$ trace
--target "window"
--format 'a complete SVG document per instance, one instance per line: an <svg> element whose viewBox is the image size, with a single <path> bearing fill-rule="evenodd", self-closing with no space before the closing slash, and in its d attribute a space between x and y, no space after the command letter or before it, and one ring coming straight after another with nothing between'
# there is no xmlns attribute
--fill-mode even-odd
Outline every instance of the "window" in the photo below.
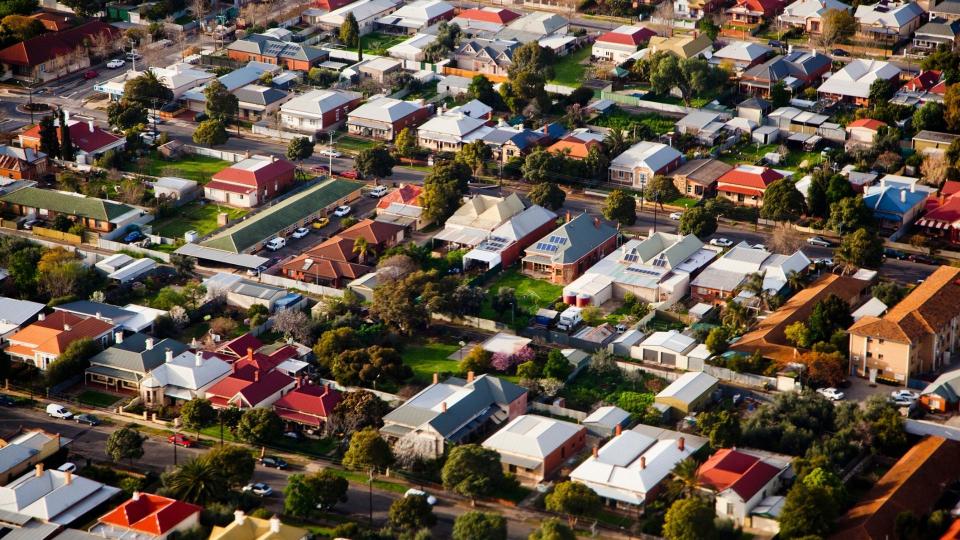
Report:
<svg viewBox="0 0 960 540"><path fill-rule="evenodd" d="M883 359L884 355L881 353L878 354L878 359Z"/></svg>
<svg viewBox="0 0 960 540"><path fill-rule="evenodd" d="M727 503L726 506L726 514L732 516L734 513L734 505L731 503Z"/></svg>
<svg viewBox="0 0 960 540"><path fill-rule="evenodd" d="M880 345L884 344L884 339L879 339L878 342Z"/></svg>
<svg viewBox="0 0 960 540"><path fill-rule="evenodd" d="M868 358L872 358L873 357L873 353L869 351L866 353L866 357Z"/></svg>

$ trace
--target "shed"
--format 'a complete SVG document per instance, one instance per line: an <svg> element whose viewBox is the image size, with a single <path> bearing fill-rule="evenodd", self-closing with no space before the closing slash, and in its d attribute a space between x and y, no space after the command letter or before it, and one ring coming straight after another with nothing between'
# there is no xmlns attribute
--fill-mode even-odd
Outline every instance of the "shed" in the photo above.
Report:
<svg viewBox="0 0 960 540"><path fill-rule="evenodd" d="M627 428L630 422L630 415L627 411L615 406L602 406L590 413L582 422L590 434L599 437L608 437L614 434L618 425L623 429Z"/></svg>
<svg viewBox="0 0 960 540"><path fill-rule="evenodd" d="M141 258L135 260L108 274L108 278L116 281L122 284L131 282L143 275L149 273L157 267L157 263L153 259L147 258Z"/></svg>
<svg viewBox="0 0 960 540"><path fill-rule="evenodd" d="M695 305L690 309L688 313L692 317L697 321L701 321L706 317L713 311L714 307L712 304L702 302Z"/></svg>
<svg viewBox="0 0 960 540"><path fill-rule="evenodd" d="M467 93L471 82L470 78L452 75L444 77L438 84L437 89L438 94L454 96Z"/></svg>
<svg viewBox="0 0 960 540"><path fill-rule="evenodd" d="M509 355L515 354L528 345L531 341L530 339L500 332L485 341L480 345L483 349L493 354L499 353Z"/></svg>
<svg viewBox="0 0 960 540"><path fill-rule="evenodd" d="M623 333L608 345L608 351L612 354L618 356L629 357L631 352L632 347L638 344L644 339L645 335L643 332L637 329L630 329Z"/></svg>
<svg viewBox="0 0 960 540"><path fill-rule="evenodd" d="M754 130L751 135L752 140L763 145L776 143L779 139L779 128L775 126L761 126Z"/></svg>
<svg viewBox="0 0 960 540"><path fill-rule="evenodd" d="M160 177L153 185L155 195L158 199L162 197L173 200L184 202L192 200L196 197L198 184L196 181L175 177Z"/></svg>
<svg viewBox="0 0 960 540"><path fill-rule="evenodd" d="M128 255L121 253L117 253L117 254L110 256L95 264L95 267L99 270L107 274L110 274L133 262L134 258Z"/></svg>
<svg viewBox="0 0 960 540"><path fill-rule="evenodd" d="M684 415L701 408L712 399L712 394L718 387L719 379L703 372L689 372L682 375L668 386L655 397L655 403L661 403L669 406Z"/></svg>

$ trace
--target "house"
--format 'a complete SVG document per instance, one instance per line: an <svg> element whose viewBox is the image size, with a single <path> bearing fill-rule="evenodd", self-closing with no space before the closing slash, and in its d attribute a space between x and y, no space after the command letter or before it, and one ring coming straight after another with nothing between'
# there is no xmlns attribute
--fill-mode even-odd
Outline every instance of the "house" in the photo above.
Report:
<svg viewBox="0 0 960 540"><path fill-rule="evenodd" d="M505 8L487 6L487 7L467 9L462 10L455 18L451 20L451 24L457 24L466 35L472 37L491 37L502 29L508 24L521 16L521 14Z"/></svg>
<svg viewBox="0 0 960 540"><path fill-rule="evenodd" d="M41 313L36 321L7 337L8 343L5 351L11 360L29 363L43 371L66 350L70 344L79 339L88 338L104 346L109 345L115 325L96 318L83 318L67 312L58 311L47 316Z"/></svg>
<svg viewBox="0 0 960 540"><path fill-rule="evenodd" d="M918 374L933 373L952 363L952 356L960 350L960 306L955 300L960 292L960 269L942 265L882 317L863 317L848 329L851 371L862 377L894 381L898 384L904 384Z"/></svg>
<svg viewBox="0 0 960 540"><path fill-rule="evenodd" d="M896 530L896 518L906 512L918 515L928 512L943 495L945 488L960 479L960 469L953 466L960 458L960 442L936 436L927 436L904 454L873 486L870 491L838 520L830 540L881 540L890 536L890 531Z"/></svg>
<svg viewBox="0 0 960 540"><path fill-rule="evenodd" d="M798 292L782 306L758 324L738 341L731 345L730 349L747 355L758 353L764 357L778 363L786 363L795 359L801 353L798 349L788 344L785 333L786 327L795 322L807 320L818 302L834 294L852 306L858 302L863 291L869 286L869 282L855 278L829 274L823 276L808 287Z"/></svg>
<svg viewBox="0 0 960 540"><path fill-rule="evenodd" d="M746 119L759 125L763 124L766 117L772 109L771 103L763 99L756 97L751 97L737 104L737 117Z"/></svg>
<svg viewBox="0 0 960 540"><path fill-rule="evenodd" d="M896 83L901 71L899 67L890 62L875 60L853 59L842 68L830 76L817 90L822 97L850 103L859 106L870 106L870 87L874 81L881 79Z"/></svg>
<svg viewBox="0 0 960 540"><path fill-rule="evenodd" d="M952 370L943 373L932 382L927 385L920 393L920 403L929 410L935 412L944 413L956 411L960 402L960 370Z"/></svg>
<svg viewBox="0 0 960 540"><path fill-rule="evenodd" d="M719 384L719 379L702 371L688 372L683 374L655 396L655 403L670 407L682 416L701 410L708 404L714 400L714 396Z"/></svg>
<svg viewBox="0 0 960 540"><path fill-rule="evenodd" d="M266 519L248 516L241 510L235 510L234 515L234 520L226 526L214 526L210 534L209 540L306 540L313 535L306 529L285 524L276 516Z"/></svg>
<svg viewBox="0 0 960 540"><path fill-rule="evenodd" d="M106 538L119 540L130 537L134 537L149 540L165 540L170 536L180 532L186 531L198 526L202 507L158 495L134 491L131 498L97 520L96 524L90 529L90 533Z"/></svg>
<svg viewBox="0 0 960 540"><path fill-rule="evenodd" d="M495 38L499 40L509 40L524 43L530 41L539 41L552 36L564 36L568 33L569 21L558 14L534 11L526 14L510 22L506 27L496 34Z"/></svg>
<svg viewBox="0 0 960 540"><path fill-rule="evenodd" d="M945 20L949 22L960 20L960 1L954 0L944 0L929 8L929 17L932 19L938 19Z"/></svg>
<svg viewBox="0 0 960 540"><path fill-rule="evenodd" d="M593 490L605 505L625 509L633 509L644 505L656 497L662 488L662 484L677 464L690 457L707 443L706 439L692 435L641 424L630 430L625 430L598 449L594 447L593 454L570 473L570 479L583 483Z"/></svg>
<svg viewBox="0 0 960 540"><path fill-rule="evenodd" d="M609 181L618 184L643 189L648 180L652 180L654 176L666 174L679 167L683 160L683 155L675 149L665 144L646 141L642 140L611 160L609 170Z"/></svg>
<svg viewBox="0 0 960 540"><path fill-rule="evenodd" d="M701 34L696 36L692 35L681 35L670 37L655 36L650 38L648 47L651 52L668 52L682 59L686 59L699 57L708 58L713 50L713 42L705 35Z"/></svg>
<svg viewBox="0 0 960 540"><path fill-rule="evenodd" d="M56 470L46 470L42 463L37 463L34 471L29 472L10 483L0 488L0 510L9 516L13 515L61 526L68 526L86 514L120 493L120 489L68 472Z"/></svg>
<svg viewBox="0 0 960 540"><path fill-rule="evenodd" d="M693 235L684 235L656 232L642 240L632 239L616 249L564 288L563 295L572 304L575 300L587 302L591 305L600 306L612 298L622 299L629 293L642 301L667 307L687 295L690 278L716 256L716 252L705 248L703 243Z"/></svg>
<svg viewBox="0 0 960 540"><path fill-rule="evenodd" d="M217 79L228 91L232 93L245 86L258 82L263 75L268 73L275 76L279 75L282 70L281 66L264 62L250 61L246 65L221 76ZM192 88L183 93L181 100L188 110L195 112L204 112L206 108L206 100L205 91L208 84Z"/></svg>
<svg viewBox="0 0 960 540"><path fill-rule="evenodd" d="M562 154L566 157L574 159L583 159L587 157L592 149L603 150L604 135L593 132L588 128L577 128L572 131L548 147L547 151L555 153Z"/></svg>
<svg viewBox="0 0 960 540"><path fill-rule="evenodd" d="M605 438L612 436L619 428L621 431L627 427L631 421L630 417L630 413L616 406L606 405L598 408L589 414L581 423L587 429L588 433L596 437Z"/></svg>
<svg viewBox="0 0 960 540"><path fill-rule="evenodd" d="M108 95L112 100L117 101L121 100L125 94L126 83L131 80L143 76L147 70L152 73L161 83L173 92L174 99L179 99L190 90L207 83L215 77L213 73L193 68L190 64L180 62L166 68L156 67L150 67L143 71L127 71L104 82L95 85L94 90Z"/></svg>
<svg viewBox="0 0 960 540"><path fill-rule="evenodd" d="M388 223L394 223L418 231L433 223L424 216L420 200L421 187L413 184L402 184L397 188L378 200L376 211L377 215L376 220Z"/></svg>
<svg viewBox="0 0 960 540"><path fill-rule="evenodd" d="M731 170L733 166L719 160L709 158L705 159L696 159L689 161L673 171L672 175L674 184L680 193L687 197L701 199L715 191L718 179Z"/></svg>
<svg viewBox="0 0 960 540"><path fill-rule="evenodd" d="M505 473L514 474L522 484L536 485L552 477L562 464L569 459L578 455L585 445L587 431L585 427L569 422L541 416L524 414L515 418L483 442L481 446L498 452Z"/></svg>
<svg viewBox="0 0 960 540"><path fill-rule="evenodd" d="M701 19L707 14L715 12L724 4L718 0L673 0L674 16L676 21L685 23L685 25L689 25Z"/></svg>
<svg viewBox="0 0 960 540"><path fill-rule="evenodd" d="M692 371L700 371L710 354L706 347L693 338L674 330L653 332L639 343L630 348L629 356L634 359L649 363L661 365L673 369Z"/></svg>
<svg viewBox="0 0 960 540"><path fill-rule="evenodd" d="M475 118L461 112L452 112L442 112L421 125L417 131L417 135L419 146L435 151L458 152L463 145L482 138L490 129L487 125L487 118Z"/></svg>
<svg viewBox="0 0 960 540"><path fill-rule="evenodd" d="M492 76L491 80L495 82L506 80L508 70L512 64L512 53L519 46L516 41L508 40L474 38L463 42L453 55L453 60L457 68L465 71Z"/></svg>
<svg viewBox="0 0 960 540"><path fill-rule="evenodd" d="M197 181L175 177L165 176L157 179L152 185L155 195L158 199L163 198L169 201L173 201L173 204L189 202L196 197L197 189L199 185Z"/></svg>
<svg viewBox="0 0 960 540"><path fill-rule="evenodd" d="M758 43L742 41L734 41L714 52L709 62L714 65L727 66L731 66L736 73L740 73L758 64L773 54L773 49Z"/></svg>
<svg viewBox="0 0 960 540"><path fill-rule="evenodd" d="M344 288L348 283L372 271L373 267L367 265L365 260L361 260L355 246L355 240L338 236L334 236L328 240L306 251L300 255L284 263L281 270L284 276L304 282L340 289Z"/></svg>
<svg viewBox="0 0 960 540"><path fill-rule="evenodd" d="M317 27L324 31L337 31L344 23L348 14L352 14L357 21L360 37L375 31L377 20L398 10L404 4L398 0L359 0L333 10L328 13L317 18Z"/></svg>
<svg viewBox="0 0 960 540"><path fill-rule="evenodd" d="M880 317L887 311L888 307L885 303L875 297L871 297L868 301L851 313L854 322L868 316Z"/></svg>
<svg viewBox="0 0 960 540"><path fill-rule="evenodd" d="M35 302L0 296L0 313L4 314L0 320L0 340L6 341L7 337L18 331L27 324L36 320L45 309L45 305Z"/></svg>
<svg viewBox="0 0 960 540"><path fill-rule="evenodd" d="M863 147L867 148L872 147L874 141L880 129L888 125L881 121L869 118L863 118L849 123L846 128L847 138L846 149L850 150L857 147Z"/></svg>
<svg viewBox="0 0 960 540"><path fill-rule="evenodd" d="M960 243L960 194L960 182L947 180L941 188L939 196L935 197L927 197L926 208L923 218L917 221L916 225L922 228L927 236L937 237L954 244Z"/></svg>
<svg viewBox="0 0 960 540"><path fill-rule="evenodd" d="M214 384L205 390L205 396L215 408L220 409L235 407L240 409L249 408L265 408L270 407L283 396L295 388L297 383L295 379L277 369L280 360L255 352L250 347L246 356L232 363L232 373Z"/></svg>
<svg viewBox="0 0 960 540"><path fill-rule="evenodd" d="M584 213L568 221L526 249L522 262L522 272L537 278L547 279L553 283L563 285L569 284L585 272L597 262L615 249L619 233L617 229L603 221Z"/></svg>
<svg viewBox="0 0 960 540"><path fill-rule="evenodd" d="M204 197L212 201L242 208L253 208L287 190L294 182L295 165L287 160L273 156L254 155L232 165L214 174L210 182L204 185Z"/></svg>
<svg viewBox="0 0 960 540"><path fill-rule="evenodd" d="M47 32L61 32L74 26L74 22L73 18L66 14L49 12L41 12L28 16L32 19L40 21Z"/></svg>
<svg viewBox="0 0 960 540"><path fill-rule="evenodd" d="M80 223L88 229L99 233L103 236L109 238L118 236L126 230L128 226L139 223L145 211L127 205L106 200L88 197L76 193L41 189L35 187L27 186L0 196L0 201L7 210L16 215L31 216L45 220L52 220L59 214L63 214L76 223Z"/></svg>
<svg viewBox="0 0 960 540"><path fill-rule="evenodd" d="M342 399L342 394L328 385L320 386L298 382L297 387L273 403L273 409L281 419L289 423L298 425L307 429L318 429L322 427L336 406Z"/></svg>
<svg viewBox="0 0 960 540"><path fill-rule="evenodd" d="M914 48L918 49L922 51L932 52L940 46L944 46L952 49L956 47L960 41L960 21L957 20L949 21L931 18L929 22L919 27L914 33L912 44Z"/></svg>
<svg viewBox="0 0 960 540"><path fill-rule="evenodd" d="M532 205L492 231L487 238L463 256L463 269L468 269L476 265L488 269L492 269L498 266L502 268L509 268L515 261L519 259L524 249L555 227L557 216L554 212L548 210L538 205Z"/></svg>
<svg viewBox="0 0 960 540"><path fill-rule="evenodd" d="M766 189L774 182L783 178L783 174L769 167L750 165L739 165L720 176L717 180L717 196L741 205L757 207L762 206L763 198Z"/></svg>
<svg viewBox="0 0 960 540"><path fill-rule="evenodd" d="M402 61L387 57L378 57L380 58L367 59L353 67L358 71L361 77L369 78L382 85L388 83L391 77L403 72L403 65Z"/></svg>
<svg viewBox="0 0 960 540"><path fill-rule="evenodd" d="M413 62L421 62L425 60L426 49L436 40L436 36L428 33L416 33L406 40L387 49L388 56L398 59Z"/></svg>
<svg viewBox="0 0 960 540"><path fill-rule="evenodd" d="M15 478L22 475L55 454L72 441L58 433L54 434L38 429L25 430L21 428L8 440L0 440L0 484L5 485L11 482Z"/></svg>
<svg viewBox="0 0 960 540"><path fill-rule="evenodd" d="M713 500L718 518L732 521L736 526L752 528L751 513L765 499L776 494L780 489L789 464L772 458L753 454L741 449L724 448L719 450L697 469L697 482L700 489L707 492Z"/></svg>
<svg viewBox="0 0 960 540"><path fill-rule="evenodd" d="M451 20L455 13L454 6L442 0L416 0L404 5L390 14L376 19L374 26L377 31L395 34L415 34L443 21Z"/></svg>
<svg viewBox="0 0 960 540"><path fill-rule="evenodd" d="M911 106L920 106L928 102L942 103L946 92L947 84L941 70L922 70L919 74L901 87L890 101L892 103ZM957 31L951 30L950 40L948 46L953 47L953 38L957 35ZM921 29L915 33L915 43L921 38ZM936 48L940 44L932 43L930 48ZM953 24L960 31L960 22ZM928 26L937 23L929 23Z"/></svg>
<svg viewBox="0 0 960 540"><path fill-rule="evenodd" d="M255 305L261 305L267 308L270 313L280 310L295 309L306 303L306 299L298 293L289 291L282 287L268 285L264 283L248 281L241 278L234 280L226 289L226 305L246 310Z"/></svg>
<svg viewBox="0 0 960 540"><path fill-rule="evenodd" d="M76 153L76 161L84 163L90 163L96 158L111 150L121 150L125 147L126 139L95 126L93 120L83 122L67 119L66 121L69 128L71 141ZM21 147L40 152L40 125L35 125L18 136ZM58 140L62 140L62 132L58 128L57 133Z"/></svg>
<svg viewBox="0 0 960 540"><path fill-rule="evenodd" d="M621 25L615 29L600 35L594 43L591 55L595 58L608 61L612 61L618 64L625 62L628 58L647 44L652 36L657 36L656 32L648 28L641 26Z"/></svg>
<svg viewBox="0 0 960 540"><path fill-rule="evenodd" d="M156 318L169 314L165 311L135 304L127 304L123 308L100 302L81 300L66 303L55 306L54 310L58 312L64 312L81 317L92 317L109 323L115 326L117 330L135 333L150 333ZM118 269L121 270L128 265L120 264ZM112 264L119 264L119 260Z"/></svg>
<svg viewBox="0 0 960 540"><path fill-rule="evenodd" d="M960 135L933 131L926 130L922 130L915 135L911 140L911 146L916 152L925 154L933 152L945 152L955 140L960 139Z"/></svg>
<svg viewBox="0 0 960 540"><path fill-rule="evenodd" d="M215 353L183 351L151 370L140 382L140 395L145 406L149 408L189 401L192 399L205 396L208 388L232 373L231 365Z"/></svg>
<svg viewBox="0 0 960 540"><path fill-rule="evenodd" d="M47 175L49 171L49 160L47 155L33 148L21 148L5 145L0 145L0 178L12 180L38 180Z"/></svg>
<svg viewBox="0 0 960 540"><path fill-rule="evenodd" d="M812 262L800 249L791 255L773 254L765 249L752 247L745 242L741 242L715 261L694 278L691 284L693 298L699 301L718 305L733 297L733 293L747 280L750 274L760 274L764 275L763 288L770 294L779 294L784 292L788 285L789 277L792 273L803 274Z"/></svg>
<svg viewBox="0 0 960 540"><path fill-rule="evenodd" d="M735 5L725 10L730 25L751 27L759 24L764 21L774 20L783 9L785 5L783 1L779 0L737 0Z"/></svg>
<svg viewBox="0 0 960 540"><path fill-rule="evenodd" d="M544 125L540 130L533 130L525 128L520 125L513 127L507 125L502 119L497 126L485 132L482 137L483 142L491 149L495 160L505 164L512 159L526 155L535 149L549 144L554 141L565 131L561 124L556 123Z"/></svg>
<svg viewBox="0 0 960 540"><path fill-rule="evenodd" d="M292 70L307 71L323 62L329 57L329 53L320 48L289 41L282 41L269 35L261 34L252 34L243 38L235 40L226 47L228 58L241 62L253 61L282 66L286 69Z"/></svg>
<svg viewBox="0 0 960 540"><path fill-rule="evenodd" d="M909 39L912 33L925 22L925 10L917 3L911 1L898 4L861 4L855 9L854 16L858 23L857 37L872 43L893 45Z"/></svg>
<svg viewBox="0 0 960 540"><path fill-rule="evenodd" d="M804 88L820 81L825 73L829 72L832 64L831 57L813 50L809 52L803 51L793 51L785 55L778 55L745 71L740 78L740 87L743 92L764 98L769 98L771 90L778 82L782 82L787 90L795 93Z"/></svg>
<svg viewBox="0 0 960 540"><path fill-rule="evenodd" d="M506 423L523 414L527 408L527 390L507 381L485 374L475 378L471 371L465 380L452 377L440 384L436 373L432 384L383 417L384 426L380 428L381 435L395 446L400 445L425 458L432 459L443 455L446 445L466 443L480 439L498 426Z"/></svg>
<svg viewBox="0 0 960 540"><path fill-rule="evenodd" d="M493 230L497 228L526 209L527 205L515 192L505 197L498 197L487 195L476 195L465 202L445 223L444 229L434 237L434 242L441 241L451 245L475 247L485 240Z"/></svg>
<svg viewBox="0 0 960 540"><path fill-rule="evenodd" d="M354 241L363 238L367 244L369 251L374 254L378 254L401 243L405 239L404 228L398 225L368 219L364 219L339 232L337 236Z"/></svg>
<svg viewBox="0 0 960 540"><path fill-rule="evenodd" d="M404 128L416 128L432 115L432 107L409 101L404 101L386 97L382 97L365 103L347 114L347 126L349 134L390 141Z"/></svg>
<svg viewBox="0 0 960 540"><path fill-rule="evenodd" d="M233 95L238 98L238 117L253 122L259 121L274 115L283 103L289 100L291 96L285 91L276 88L255 84L250 84L233 91Z"/></svg>
<svg viewBox="0 0 960 540"><path fill-rule="evenodd" d="M314 90L297 96L281 105L279 113L280 124L283 128L315 136L321 132L326 132L336 128L346 121L348 113L359 105L363 99L361 94L346 90L328 89L326 90Z"/></svg>
<svg viewBox="0 0 960 540"><path fill-rule="evenodd" d="M109 48L118 44L121 30L97 19L74 27L56 32L46 33L14 44L0 50L0 65L5 78L12 78L29 82L46 82L90 67L89 48L87 44L91 41L104 42Z"/></svg>
<svg viewBox="0 0 960 540"><path fill-rule="evenodd" d="M851 6L838 0L797 0L784 8L783 12L778 18L779 22L788 26L802 29L805 33L814 35L822 33L822 17L830 10L851 11Z"/></svg>
<svg viewBox="0 0 960 540"><path fill-rule="evenodd" d="M881 180L879 185L870 186L865 189L863 197L864 205L872 211L881 231L892 233L912 224L924 209L929 192L922 189L917 189L915 184L906 185L889 182L886 178Z"/></svg>
<svg viewBox="0 0 960 540"><path fill-rule="evenodd" d="M450 96L454 97L468 93L472 78L455 75L446 75L437 83L437 91L440 96Z"/></svg>
<svg viewBox="0 0 960 540"><path fill-rule="evenodd" d="M86 368L84 381L92 385L101 385L113 391L124 391L139 392L141 382L149 373L175 357L187 351L187 345L168 338L160 340L139 333L124 337L122 332L116 332L114 345L93 356L90 360L90 367Z"/></svg>
<svg viewBox="0 0 960 540"><path fill-rule="evenodd" d="M707 145L713 145L719 136L724 125L721 114L710 111L695 110L689 113L675 123L675 131L679 134L687 134L696 136L702 142Z"/></svg>

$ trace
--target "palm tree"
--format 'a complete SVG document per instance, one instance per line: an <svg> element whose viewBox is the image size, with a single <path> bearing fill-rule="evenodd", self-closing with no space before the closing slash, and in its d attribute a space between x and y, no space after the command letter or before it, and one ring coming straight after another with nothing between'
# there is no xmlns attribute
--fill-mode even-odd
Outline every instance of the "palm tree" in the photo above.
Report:
<svg viewBox="0 0 960 540"><path fill-rule="evenodd" d="M698 484L698 472L699 464L693 458L687 458L676 465L673 470L673 481L670 486L671 495L678 497L682 496L686 497L692 495L696 491Z"/></svg>
<svg viewBox="0 0 960 540"><path fill-rule="evenodd" d="M209 460L198 458L187 462L165 476L163 482L172 497L182 501L197 504L202 506L219 499L228 491L227 481L221 472Z"/></svg>
<svg viewBox="0 0 960 540"><path fill-rule="evenodd" d="M608 133L604 139L603 143L608 153L608 156L616 156L622 153L627 148L628 144L623 131L618 128L612 128Z"/></svg>
<svg viewBox="0 0 960 540"><path fill-rule="evenodd" d="M805 277L798 272L792 270L786 275L787 284L794 293L804 288L806 281Z"/></svg>
<svg viewBox="0 0 960 540"><path fill-rule="evenodd" d="M750 320L750 315L747 309L740 303L730 300L725 305L721 319L723 325L736 329L745 329Z"/></svg>
<svg viewBox="0 0 960 540"><path fill-rule="evenodd" d="M353 252L358 255L359 261L363 262L367 254L371 251L371 247L366 239L361 236L354 241Z"/></svg>
<svg viewBox="0 0 960 540"><path fill-rule="evenodd" d="M769 306L770 295L763 285L765 277L766 271L749 274L745 282L741 285L740 290L747 292L752 293L759 302L761 307L766 310Z"/></svg>

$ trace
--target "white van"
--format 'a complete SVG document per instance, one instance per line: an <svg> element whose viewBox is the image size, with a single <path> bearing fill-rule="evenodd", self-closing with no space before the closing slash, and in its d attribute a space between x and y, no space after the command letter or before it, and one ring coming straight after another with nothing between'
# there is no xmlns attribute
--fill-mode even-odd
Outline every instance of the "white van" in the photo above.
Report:
<svg viewBox="0 0 960 540"><path fill-rule="evenodd" d="M560 314L559 321L557 325L557 329L566 332L574 329L579 324L582 322L582 308L570 306Z"/></svg>
<svg viewBox="0 0 960 540"><path fill-rule="evenodd" d="M64 419L68 419L72 418L73 414L65 407L61 405L57 404L49 404L46 410L47 414L51 417Z"/></svg>
<svg viewBox="0 0 960 540"><path fill-rule="evenodd" d="M286 246L286 241L283 237L278 237L272 239L266 243L265 248L271 251L276 251Z"/></svg>

